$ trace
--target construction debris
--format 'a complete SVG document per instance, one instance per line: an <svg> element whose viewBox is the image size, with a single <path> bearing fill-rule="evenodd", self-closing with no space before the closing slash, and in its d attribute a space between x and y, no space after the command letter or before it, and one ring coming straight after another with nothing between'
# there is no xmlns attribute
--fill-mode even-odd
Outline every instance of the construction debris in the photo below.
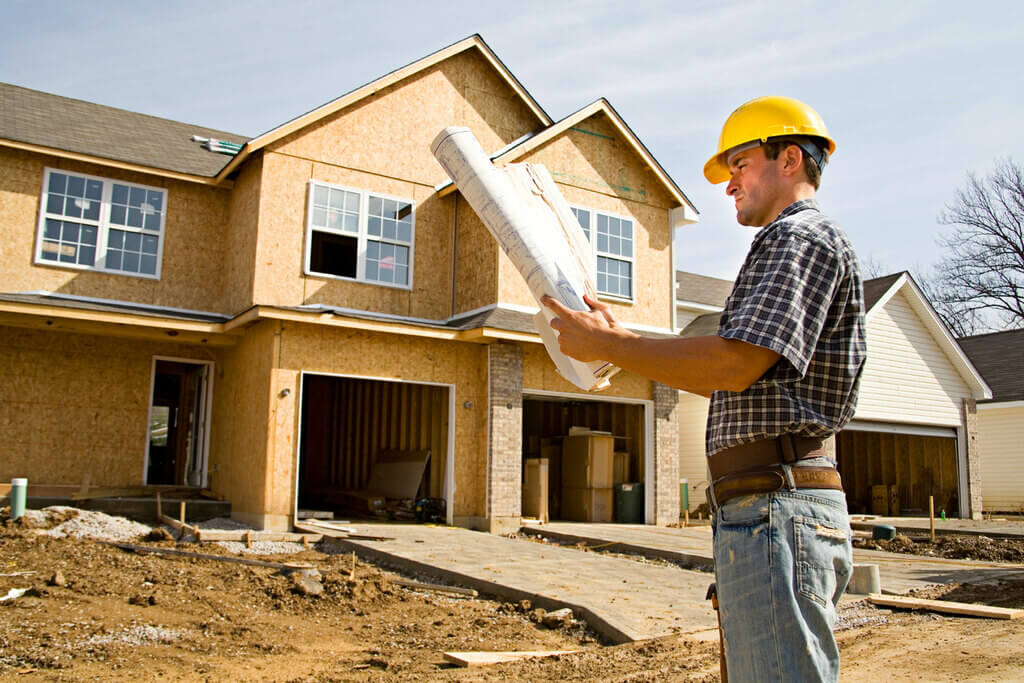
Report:
<svg viewBox="0 0 1024 683"><path fill-rule="evenodd" d="M540 651L504 652L443 652L444 658L448 661L463 667L481 666L516 661L529 658L542 658L573 654L580 652L582 650L538 650Z"/></svg>
<svg viewBox="0 0 1024 683"><path fill-rule="evenodd" d="M969 616L1012 620L1024 617L1024 609L1015 609L968 603L888 595L873 594L868 597L873 604L911 609L920 609Z"/></svg>

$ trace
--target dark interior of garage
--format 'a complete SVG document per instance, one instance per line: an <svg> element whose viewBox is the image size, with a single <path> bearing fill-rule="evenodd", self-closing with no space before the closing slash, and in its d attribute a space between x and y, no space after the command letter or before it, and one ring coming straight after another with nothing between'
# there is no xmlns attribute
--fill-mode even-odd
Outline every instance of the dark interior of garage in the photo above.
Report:
<svg viewBox="0 0 1024 683"><path fill-rule="evenodd" d="M429 514L436 518L443 503L443 492L448 433L448 387L308 374L303 376L298 499L299 511L328 511L353 516L417 520L418 501L429 501Z"/></svg>
<svg viewBox="0 0 1024 683"><path fill-rule="evenodd" d="M907 434L844 430L837 437L837 453L839 466L850 514L872 514L884 516L929 515L929 497L934 498L934 515L959 516L957 446L955 437L926 436Z"/></svg>
<svg viewBox="0 0 1024 683"><path fill-rule="evenodd" d="M582 521L613 521L643 523L643 474L645 470L644 410L642 405L601 401L591 401L552 397L523 397L523 469L524 517L545 516L553 520ZM546 507L538 500L546 490ZM542 474L540 462L545 464Z"/></svg>

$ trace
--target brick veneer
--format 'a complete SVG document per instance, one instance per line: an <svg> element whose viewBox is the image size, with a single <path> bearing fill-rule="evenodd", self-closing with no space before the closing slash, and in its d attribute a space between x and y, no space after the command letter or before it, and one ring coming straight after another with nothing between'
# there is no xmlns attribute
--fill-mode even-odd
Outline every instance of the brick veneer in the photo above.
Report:
<svg viewBox="0 0 1024 683"><path fill-rule="evenodd" d="M982 520L983 507L981 483L981 470L980 455L978 447L977 407L976 400L972 398L963 398L963 417L964 437L967 477L966 488L968 500L968 516L972 519Z"/></svg>
<svg viewBox="0 0 1024 683"><path fill-rule="evenodd" d="M523 358L522 349L518 345L498 342L489 346L489 441L487 471L487 489L486 511L488 530L495 534L515 531L519 528L521 515L522 421L522 392Z"/></svg>
<svg viewBox="0 0 1024 683"><path fill-rule="evenodd" d="M678 521L680 513L679 456L679 425L678 414L679 392L675 388L656 382L652 382L652 395L654 403L654 481L648 483L648 495L654 496L654 524L663 526Z"/></svg>

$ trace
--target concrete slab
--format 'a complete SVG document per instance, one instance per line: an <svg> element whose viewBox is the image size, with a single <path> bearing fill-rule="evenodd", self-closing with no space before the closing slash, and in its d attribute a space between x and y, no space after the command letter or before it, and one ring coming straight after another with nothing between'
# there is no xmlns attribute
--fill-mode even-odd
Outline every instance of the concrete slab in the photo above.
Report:
<svg viewBox="0 0 1024 683"><path fill-rule="evenodd" d="M331 543L365 558L397 569L472 588L482 593L514 601L528 599L535 605L549 610L568 607L610 641L620 643L680 633L703 639L717 638L717 617L705 597L712 575L660 564L646 564L629 559L546 544L519 538L514 539L458 528L436 526L359 523L354 525L359 534L391 537L386 541L331 539Z"/></svg>

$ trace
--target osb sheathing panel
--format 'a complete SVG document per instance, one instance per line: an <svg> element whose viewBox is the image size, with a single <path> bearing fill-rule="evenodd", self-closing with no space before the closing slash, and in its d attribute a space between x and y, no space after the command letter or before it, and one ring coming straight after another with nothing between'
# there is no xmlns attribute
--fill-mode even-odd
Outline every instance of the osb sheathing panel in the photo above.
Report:
<svg viewBox="0 0 1024 683"><path fill-rule="evenodd" d="M524 391L536 390L575 393L585 396L591 395L603 398L616 397L648 400L652 398L651 381L638 375L620 371L610 379L610 388L599 392L583 392L577 387L566 380L559 374L543 346L536 344L522 344L523 354L523 383Z"/></svg>
<svg viewBox="0 0 1024 683"><path fill-rule="evenodd" d="M509 259L502 254L497 242L465 200L459 195L457 212L456 261L455 280L456 284L454 314L474 310L497 302L498 284L499 253L505 262Z"/></svg>
<svg viewBox="0 0 1024 683"><path fill-rule="evenodd" d="M606 116L599 113L534 151L522 160L546 165L569 203L634 220L634 299L631 304L608 300L614 314L620 321L671 328L671 231L667 214L674 201L637 153L623 140ZM500 301L520 305L536 305L523 279L503 252L500 261Z"/></svg>
<svg viewBox="0 0 1024 683"><path fill-rule="evenodd" d="M449 384L455 384L454 468L456 484L453 512L457 516L480 516L484 514L487 448L487 363L486 346L298 324L285 324L281 337L278 397L282 388L300 371L360 377ZM281 473L275 480L294 482L296 449L294 444L282 442L278 436L273 469ZM298 392L293 389L285 399L272 398L280 408L287 401L298 402ZM288 419L278 418L279 432Z"/></svg>
<svg viewBox="0 0 1024 683"><path fill-rule="evenodd" d="M141 486L144 481L153 363L154 355L208 361L214 357L209 350L167 343L154 343L78 334L45 332L0 326L0 385L5 389L0 408L0 480L7 481L12 477L28 477L32 484L79 484L87 474L93 486L108 487Z"/></svg>
<svg viewBox="0 0 1024 683"><path fill-rule="evenodd" d="M450 306L451 232L451 200L438 199L432 188L403 181L278 154L267 154L264 158L254 296L255 303L288 306L321 304L431 319L442 319L448 316ZM304 274L309 183L311 179L412 201L415 205L412 288L406 289L325 276Z"/></svg>
<svg viewBox="0 0 1024 683"><path fill-rule="evenodd" d="M253 520L270 511L266 502L271 492L268 486L268 454L270 431L271 373L274 357L276 322L263 321L249 328L238 344L223 354L223 361L217 368L214 389L213 424L211 431L210 488L232 501L232 511Z"/></svg>
<svg viewBox="0 0 1024 683"><path fill-rule="evenodd" d="M254 271L255 267L262 169L262 155L258 155L244 164L236 177L230 199L226 226L225 251L223 255L225 294L228 311L232 313L244 311L255 303L253 292Z"/></svg>
<svg viewBox="0 0 1024 683"><path fill-rule="evenodd" d="M205 186L17 150L2 148L0 152L0 241L4 246L0 253L0 291L44 290L73 295L132 301L146 304L227 313L231 312L223 295L224 224L228 214L229 191ZM160 280L74 269L51 265L37 265L34 260L41 197L46 167L167 189L167 200L161 274Z"/></svg>
<svg viewBox="0 0 1024 683"><path fill-rule="evenodd" d="M410 76L271 145L270 150L298 157L434 186L447 177L430 152L430 143L439 131L449 125L463 125L472 129L486 150L495 151L541 126L525 104L476 50L467 50L423 71Z"/></svg>

